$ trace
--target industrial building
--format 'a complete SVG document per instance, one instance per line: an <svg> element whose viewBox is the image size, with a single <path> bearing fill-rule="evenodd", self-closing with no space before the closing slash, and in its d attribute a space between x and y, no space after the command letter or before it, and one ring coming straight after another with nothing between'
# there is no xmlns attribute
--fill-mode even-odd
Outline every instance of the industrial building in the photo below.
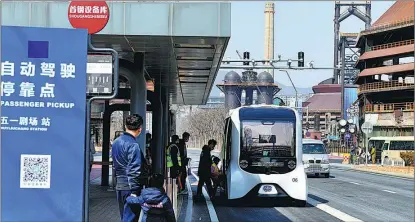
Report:
<svg viewBox="0 0 415 222"><path fill-rule="evenodd" d="M355 81L359 85L358 92L359 118L360 126L365 122L371 122L374 126L371 136L412 136L414 133L413 129L414 125L414 1L396 1L371 27L361 32L358 39L357 46L360 50L361 55L356 63L356 68L360 69L360 73Z"/></svg>

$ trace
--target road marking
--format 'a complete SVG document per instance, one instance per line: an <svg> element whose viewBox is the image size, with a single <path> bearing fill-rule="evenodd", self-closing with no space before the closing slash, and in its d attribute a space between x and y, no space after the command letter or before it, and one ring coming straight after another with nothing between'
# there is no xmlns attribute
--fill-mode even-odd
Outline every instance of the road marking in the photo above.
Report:
<svg viewBox="0 0 415 222"><path fill-rule="evenodd" d="M187 176L186 180L186 184L188 192L188 200L186 213L185 222L190 222L192 221L193 205L193 194L189 179Z"/></svg>
<svg viewBox="0 0 415 222"><path fill-rule="evenodd" d="M309 204L331 215L343 221L352 222L362 222L362 221L345 213L338 210L327 205L328 204L321 203L316 200L309 197L307 201Z"/></svg>
<svg viewBox="0 0 415 222"><path fill-rule="evenodd" d="M210 218L212 222L219 222L217 215L212 202L211 201L209 196L205 188L203 186L202 188L202 192L204 196L207 206L209 213ZM199 181L199 177L192 171L191 170L192 175L196 178L197 181Z"/></svg>
<svg viewBox="0 0 415 222"><path fill-rule="evenodd" d="M357 185L361 185L359 183L353 182L349 182L349 183Z"/></svg>
<svg viewBox="0 0 415 222"><path fill-rule="evenodd" d="M396 194L396 192L388 190L382 190L382 191L390 193Z"/></svg>

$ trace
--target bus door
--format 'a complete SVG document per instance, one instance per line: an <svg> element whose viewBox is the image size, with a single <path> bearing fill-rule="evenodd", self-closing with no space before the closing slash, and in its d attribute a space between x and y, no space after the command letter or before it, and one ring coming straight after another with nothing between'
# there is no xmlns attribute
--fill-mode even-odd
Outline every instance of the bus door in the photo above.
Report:
<svg viewBox="0 0 415 222"><path fill-rule="evenodd" d="M229 117L225 119L224 139L223 148L222 172L226 174L227 174L227 169L229 168L231 159L231 150L232 142L231 144L232 134L232 125L231 118Z"/></svg>
<svg viewBox="0 0 415 222"><path fill-rule="evenodd" d="M389 142L385 142L382 147L382 155L381 153L382 157L382 161L386 156L389 156Z"/></svg>

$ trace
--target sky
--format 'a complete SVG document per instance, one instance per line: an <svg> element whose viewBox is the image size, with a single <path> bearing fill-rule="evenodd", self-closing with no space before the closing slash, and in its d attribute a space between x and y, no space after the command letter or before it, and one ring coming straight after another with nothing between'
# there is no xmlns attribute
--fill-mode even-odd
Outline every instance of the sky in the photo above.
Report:
<svg viewBox="0 0 415 222"><path fill-rule="evenodd" d="M333 67L334 17L334 1L275 1L274 29L275 33L274 42L274 58L277 59L277 55L281 55L283 59L296 59L298 51L303 51L305 55L305 65L313 59L315 67ZM264 13L265 1L249 2L232 2L231 38L226 51L224 58L239 59L236 50L240 52L249 51L251 59L264 59L264 23L265 17ZM313 70L311 71L289 71L292 79L296 87L311 87L326 79L332 77L333 71L329 70ZM340 32L359 32L364 29L364 23L355 16L351 16L340 23ZM376 21L395 1L372 1L372 23ZM275 80L285 85L291 85L288 78L285 73L275 71ZM222 70L215 81L218 83L222 81L225 73L231 70ZM342 7L341 13L347 9L347 7Z"/></svg>

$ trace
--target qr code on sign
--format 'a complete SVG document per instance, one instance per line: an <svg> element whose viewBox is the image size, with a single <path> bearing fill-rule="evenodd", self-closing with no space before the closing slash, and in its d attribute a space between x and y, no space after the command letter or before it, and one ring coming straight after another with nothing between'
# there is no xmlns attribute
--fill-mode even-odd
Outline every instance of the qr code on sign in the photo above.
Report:
<svg viewBox="0 0 415 222"><path fill-rule="evenodd" d="M51 155L21 155L20 183L20 188L50 188L51 163Z"/></svg>

